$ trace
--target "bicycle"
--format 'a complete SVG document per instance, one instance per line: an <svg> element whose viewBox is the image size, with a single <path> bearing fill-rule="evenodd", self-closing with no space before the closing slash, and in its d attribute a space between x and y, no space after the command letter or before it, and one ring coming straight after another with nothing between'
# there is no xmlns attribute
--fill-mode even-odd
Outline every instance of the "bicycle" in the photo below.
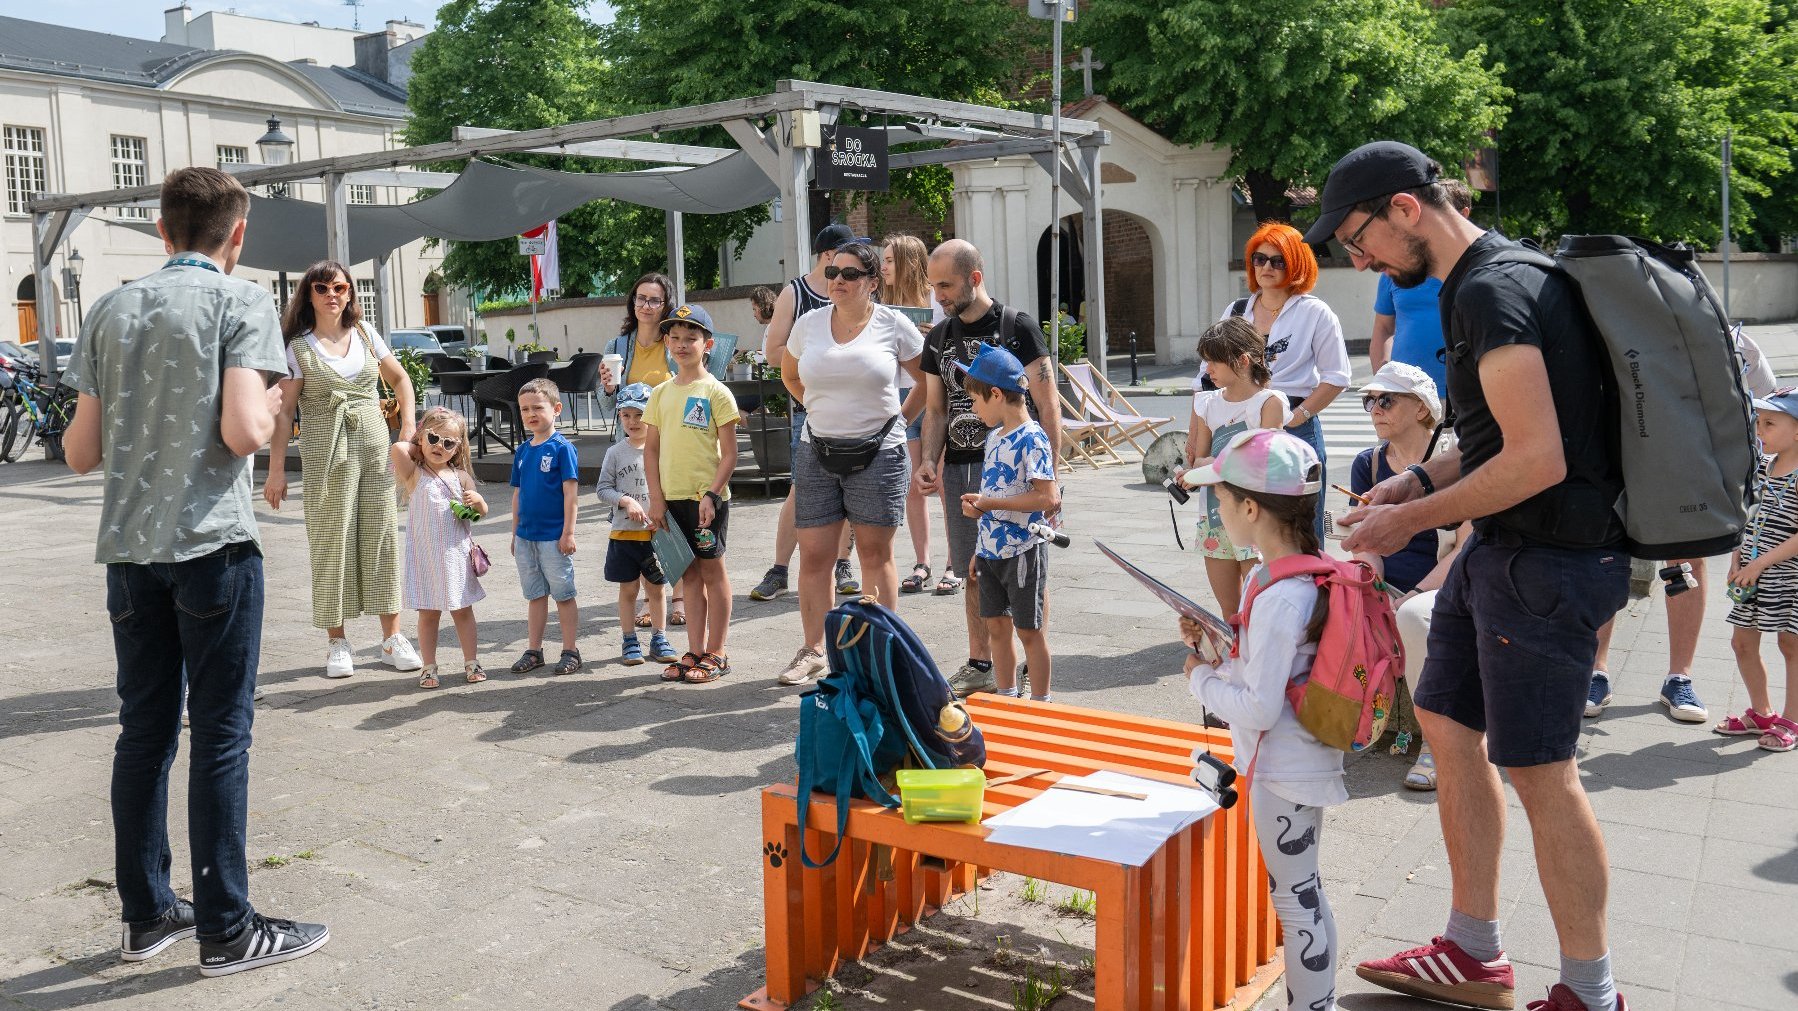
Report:
<svg viewBox="0 0 1798 1011"><path fill-rule="evenodd" d="M0 385L7 387L5 417L0 424L0 460L17 461L34 440L44 447L46 460L64 461L63 437L74 414L77 392L71 388L60 384L51 390L38 385L43 373L30 363L13 362L10 371L0 367Z"/></svg>

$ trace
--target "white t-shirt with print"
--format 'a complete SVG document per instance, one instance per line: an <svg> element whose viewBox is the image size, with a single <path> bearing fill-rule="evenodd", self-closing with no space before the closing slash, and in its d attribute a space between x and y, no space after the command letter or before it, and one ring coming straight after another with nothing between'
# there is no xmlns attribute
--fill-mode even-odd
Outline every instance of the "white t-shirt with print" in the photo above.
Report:
<svg viewBox="0 0 1798 1011"><path fill-rule="evenodd" d="M365 352L361 333L366 332L378 362L392 356L391 350L379 335L359 329L353 335L348 352L341 358L331 356L323 350L315 334L309 330L296 339L304 339L321 362L331 368L345 379L352 379L360 373L364 366ZM303 378L291 342L285 351L289 379Z"/></svg>
<svg viewBox="0 0 1798 1011"><path fill-rule="evenodd" d="M800 437L808 442L810 431L827 438L862 438L875 434L901 411L901 396L895 377L899 363L919 358L925 340L908 318L891 308L875 304L869 322L853 340L839 345L831 334L832 305L802 315L794 324L785 349L798 362L798 376L805 385L806 429ZM883 448L905 444L905 426L896 423L887 434Z"/></svg>

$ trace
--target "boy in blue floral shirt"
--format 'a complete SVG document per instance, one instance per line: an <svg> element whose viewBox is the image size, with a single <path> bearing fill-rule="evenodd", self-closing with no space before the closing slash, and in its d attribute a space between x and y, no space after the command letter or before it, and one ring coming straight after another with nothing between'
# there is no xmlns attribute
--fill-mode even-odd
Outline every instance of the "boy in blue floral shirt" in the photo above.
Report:
<svg viewBox="0 0 1798 1011"><path fill-rule="evenodd" d="M1045 636L1047 544L1027 529L1061 506L1054 457L1044 430L1029 417L1024 395L1027 387L1023 366L1013 354L997 346L983 345L971 364L953 363L965 375L963 386L972 399L972 410L990 430L985 446L980 493L965 493L960 501L964 515L978 520L976 551L980 612L988 628L998 695L1017 696L1013 632L1022 643L1032 679L1032 700L1050 701L1051 659Z"/></svg>

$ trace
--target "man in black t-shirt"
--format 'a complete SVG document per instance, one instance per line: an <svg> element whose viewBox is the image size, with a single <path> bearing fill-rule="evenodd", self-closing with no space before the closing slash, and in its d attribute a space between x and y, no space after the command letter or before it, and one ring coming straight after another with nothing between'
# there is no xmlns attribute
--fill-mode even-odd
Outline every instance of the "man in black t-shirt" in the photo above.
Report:
<svg viewBox="0 0 1798 1011"><path fill-rule="evenodd" d="M1438 278L1459 447L1375 486L1371 505L1349 513L1344 549L1388 554L1421 530L1473 520L1475 528L1436 599L1422 672L1413 674L1415 707L1438 766L1439 811L1454 884L1448 926L1432 944L1358 965L1361 977L1399 992L1476 1006L1510 1005L1515 981L1499 940L1498 885L1506 798L1494 766L1505 768L1529 819L1541 882L1560 940L1561 978L1544 1005L1559 1011L1624 1011L1612 979L1606 936L1607 860L1604 841L1579 778L1574 759L1600 627L1626 602L1629 565L1615 504L1623 486L1611 437L1613 390L1603 350L1569 279L1535 264L1492 261L1516 243L1480 229L1448 206L1437 164L1409 145L1381 141L1350 152L1331 171L1308 242L1339 241L1358 268L1383 271L1401 288Z"/></svg>
<svg viewBox="0 0 1798 1011"><path fill-rule="evenodd" d="M965 240L953 239L940 244L929 257L927 273L933 294L948 316L929 333L920 363L927 398L922 427L921 461L914 476L920 493L944 492L950 567L965 576L964 598L970 658L949 680L958 695L995 690L989 641L979 610L972 562L978 525L958 509L961 494L980 491L983 452L988 429L975 415L952 362L970 363L982 342L1003 347L1024 363L1032 417L1042 426L1059 460L1060 416L1054 361L1040 325L1027 314L996 303L985 290L982 259L977 249Z"/></svg>

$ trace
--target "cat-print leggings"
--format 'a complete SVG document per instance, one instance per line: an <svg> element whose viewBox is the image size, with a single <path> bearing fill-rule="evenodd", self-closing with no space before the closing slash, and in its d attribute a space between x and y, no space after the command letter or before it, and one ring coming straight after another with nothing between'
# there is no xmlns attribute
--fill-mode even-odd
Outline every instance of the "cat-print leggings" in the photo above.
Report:
<svg viewBox="0 0 1798 1011"><path fill-rule="evenodd" d="M1318 862L1324 808L1298 805L1277 796L1257 783L1252 787L1251 810L1268 873L1272 901L1282 924L1285 955L1287 1006L1292 1011L1332 1011L1335 1007L1335 965L1338 948L1336 924L1321 882Z"/></svg>

